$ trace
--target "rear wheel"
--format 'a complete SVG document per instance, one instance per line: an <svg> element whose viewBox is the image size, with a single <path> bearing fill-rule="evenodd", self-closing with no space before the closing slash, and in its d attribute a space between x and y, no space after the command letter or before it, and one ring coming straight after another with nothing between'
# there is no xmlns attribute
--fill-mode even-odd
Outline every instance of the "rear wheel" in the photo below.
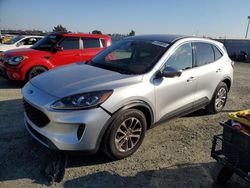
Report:
<svg viewBox="0 0 250 188"><path fill-rule="evenodd" d="M47 71L48 70L44 67L40 66L36 66L32 68L31 68L27 75L26 81L27 80L28 81L35 77L36 76L43 73Z"/></svg>
<svg viewBox="0 0 250 188"><path fill-rule="evenodd" d="M131 155L138 149L142 142L144 138L146 130L146 119L143 113L140 111L136 109L129 109L124 111L113 121L113 122L107 131L104 137L104 145L103 149L105 154L109 157L113 159L121 159L127 157Z"/></svg>
<svg viewBox="0 0 250 188"><path fill-rule="evenodd" d="M206 110L210 113L214 114L220 112L224 107L226 103L227 99L228 92L228 88L226 84L227 83L221 82L218 86L210 103L206 106Z"/></svg>

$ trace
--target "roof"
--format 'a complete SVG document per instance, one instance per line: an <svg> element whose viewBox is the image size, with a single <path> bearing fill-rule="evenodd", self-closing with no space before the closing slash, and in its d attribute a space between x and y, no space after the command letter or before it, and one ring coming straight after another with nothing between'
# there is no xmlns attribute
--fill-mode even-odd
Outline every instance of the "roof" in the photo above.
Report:
<svg viewBox="0 0 250 188"><path fill-rule="evenodd" d="M19 35L22 37L32 37L43 38L45 36L32 35ZM19 36L18 34L17 36Z"/></svg>
<svg viewBox="0 0 250 188"><path fill-rule="evenodd" d="M161 34L156 34L154 35L141 35L125 38L128 39L143 40L158 41L164 42L167 43L171 43L179 39L188 37L189 36L179 35Z"/></svg>
<svg viewBox="0 0 250 188"><path fill-rule="evenodd" d="M58 32L56 33L51 33L49 34L56 35L70 36L73 37L84 37L99 38L111 38L107 35L98 34L94 34L78 33L74 33L62 32Z"/></svg>

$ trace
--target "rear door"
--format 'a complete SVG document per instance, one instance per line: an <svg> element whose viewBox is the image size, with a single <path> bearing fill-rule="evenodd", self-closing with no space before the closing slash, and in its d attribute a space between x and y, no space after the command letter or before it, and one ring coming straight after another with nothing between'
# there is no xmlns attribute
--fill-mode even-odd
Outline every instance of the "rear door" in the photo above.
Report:
<svg viewBox="0 0 250 188"><path fill-rule="evenodd" d="M167 60L164 67L168 66L174 68L178 70L183 70L181 76L172 78L166 78L164 77L156 79L154 81L155 88L157 120L156 121L167 119L186 112L186 111L190 111L193 107L194 98L197 85L197 79L198 81L197 72L193 68L193 52L191 43L186 43L179 46Z"/></svg>
<svg viewBox="0 0 250 188"><path fill-rule="evenodd" d="M80 37L67 37L63 39L58 45L62 47L62 51L59 51L55 52L51 58L51 62L56 66L59 66L77 62L82 61L83 61L83 56L81 46Z"/></svg>
<svg viewBox="0 0 250 188"><path fill-rule="evenodd" d="M82 38L83 43L83 47L82 51L83 55L83 59L84 61L88 61L93 58L96 54L103 50L104 48L102 41L98 38Z"/></svg>
<svg viewBox="0 0 250 188"><path fill-rule="evenodd" d="M193 44L195 51L195 55L196 59L195 64L196 68L195 69L199 75L199 78L197 87L197 91L195 95L195 101L202 102L207 102L211 99L214 92L217 86L222 79L223 77L222 70L223 72L223 66L222 68L223 63L221 61L222 54L217 47L212 44L204 42L194 42Z"/></svg>

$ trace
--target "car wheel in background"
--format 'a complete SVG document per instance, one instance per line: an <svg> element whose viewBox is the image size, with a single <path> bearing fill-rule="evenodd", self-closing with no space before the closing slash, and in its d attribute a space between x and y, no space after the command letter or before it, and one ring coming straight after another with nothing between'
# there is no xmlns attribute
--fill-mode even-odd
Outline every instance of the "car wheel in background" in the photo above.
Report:
<svg viewBox="0 0 250 188"><path fill-rule="evenodd" d="M47 71L48 70L44 67L40 66L36 66L32 68L31 68L27 75L26 81L28 81L35 77L36 76L43 73Z"/></svg>
<svg viewBox="0 0 250 188"><path fill-rule="evenodd" d="M117 116L111 124L106 133L104 137L104 145L103 149L105 154L109 157L113 159L121 159L127 157L131 155L138 149L142 142L144 138L146 130L146 119L143 113L140 111L136 109L127 109Z"/></svg>

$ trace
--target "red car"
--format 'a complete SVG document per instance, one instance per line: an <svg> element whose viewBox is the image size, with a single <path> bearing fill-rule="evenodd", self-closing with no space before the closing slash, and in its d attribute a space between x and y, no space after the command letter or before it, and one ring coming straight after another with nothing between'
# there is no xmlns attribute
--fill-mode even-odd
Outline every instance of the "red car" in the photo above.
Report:
<svg viewBox="0 0 250 188"><path fill-rule="evenodd" d="M53 33L48 35L30 48L13 50L7 51L0 55L0 73L6 77L11 80L24 80L28 81L37 75L42 73L50 69L55 68L59 66L81 61L85 62L89 60L94 56L105 48L111 45L111 38L105 35L89 34L62 33Z"/></svg>

